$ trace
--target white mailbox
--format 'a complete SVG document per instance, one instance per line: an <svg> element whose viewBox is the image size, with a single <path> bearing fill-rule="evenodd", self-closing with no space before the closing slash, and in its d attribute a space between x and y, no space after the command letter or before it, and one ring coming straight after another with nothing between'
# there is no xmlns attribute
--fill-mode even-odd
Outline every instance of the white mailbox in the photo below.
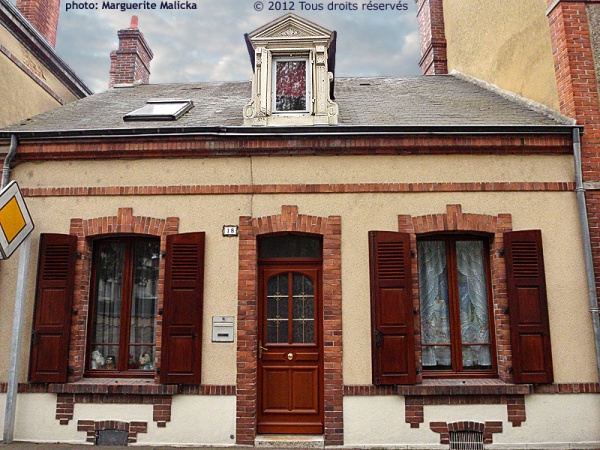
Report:
<svg viewBox="0 0 600 450"><path fill-rule="evenodd" d="M214 316L212 319L212 342L234 342L234 317L230 316Z"/></svg>

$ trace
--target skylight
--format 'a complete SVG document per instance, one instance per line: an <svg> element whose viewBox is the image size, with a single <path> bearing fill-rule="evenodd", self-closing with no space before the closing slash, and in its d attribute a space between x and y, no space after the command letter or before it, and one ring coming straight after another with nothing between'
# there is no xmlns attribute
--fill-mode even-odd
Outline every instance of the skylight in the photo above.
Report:
<svg viewBox="0 0 600 450"><path fill-rule="evenodd" d="M146 102L146 105L123 116L124 121L140 121L147 120L151 121L156 120L176 120L189 110L194 106L192 101L188 99L151 99Z"/></svg>

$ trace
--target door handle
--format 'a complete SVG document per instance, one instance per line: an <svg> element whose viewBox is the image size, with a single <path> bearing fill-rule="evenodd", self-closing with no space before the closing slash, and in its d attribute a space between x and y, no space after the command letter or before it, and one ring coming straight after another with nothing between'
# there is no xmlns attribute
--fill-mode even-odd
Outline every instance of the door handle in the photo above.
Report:
<svg viewBox="0 0 600 450"><path fill-rule="evenodd" d="M268 351L268 348L262 346L262 342L263 341L259 340L258 345L258 358L261 359L262 359L262 352L264 351Z"/></svg>

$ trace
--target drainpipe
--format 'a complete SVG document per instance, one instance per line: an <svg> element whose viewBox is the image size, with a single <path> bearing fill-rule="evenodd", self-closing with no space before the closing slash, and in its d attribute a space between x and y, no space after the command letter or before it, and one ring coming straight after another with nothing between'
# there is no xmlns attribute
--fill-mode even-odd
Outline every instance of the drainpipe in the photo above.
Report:
<svg viewBox="0 0 600 450"><path fill-rule="evenodd" d="M600 311L598 305L597 291L596 291L591 242L585 197L585 189L583 185L582 172L580 135L579 128L573 128L573 146L575 169L576 187L575 191L576 193L581 225L583 242L590 308L592 318L597 364L598 376L600 381Z"/></svg>
<svg viewBox="0 0 600 450"><path fill-rule="evenodd" d="M2 170L2 179L0 187L0 190L4 188L8 183L11 169L10 165L16 153L17 149L18 141L16 135L11 135L11 140L10 144L9 151L5 158Z"/></svg>

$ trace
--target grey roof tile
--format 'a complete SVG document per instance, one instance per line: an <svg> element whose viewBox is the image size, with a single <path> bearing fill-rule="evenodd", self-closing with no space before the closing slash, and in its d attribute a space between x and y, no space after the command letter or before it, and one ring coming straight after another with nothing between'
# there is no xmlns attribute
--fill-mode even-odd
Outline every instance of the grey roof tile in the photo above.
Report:
<svg viewBox="0 0 600 450"><path fill-rule="evenodd" d="M534 109L522 102L512 100L484 87L450 75L391 78L378 77L356 78L335 78L335 100L339 105L341 125L366 126L399 126L540 125L563 125L572 123ZM2 132L151 128L158 127L243 126L242 109L251 97L251 83L247 82L208 82L177 84L154 84L115 88L83 99L7 127ZM195 107L176 121L156 121L126 122L122 119L125 114L143 106L150 98L179 98L192 99Z"/></svg>

